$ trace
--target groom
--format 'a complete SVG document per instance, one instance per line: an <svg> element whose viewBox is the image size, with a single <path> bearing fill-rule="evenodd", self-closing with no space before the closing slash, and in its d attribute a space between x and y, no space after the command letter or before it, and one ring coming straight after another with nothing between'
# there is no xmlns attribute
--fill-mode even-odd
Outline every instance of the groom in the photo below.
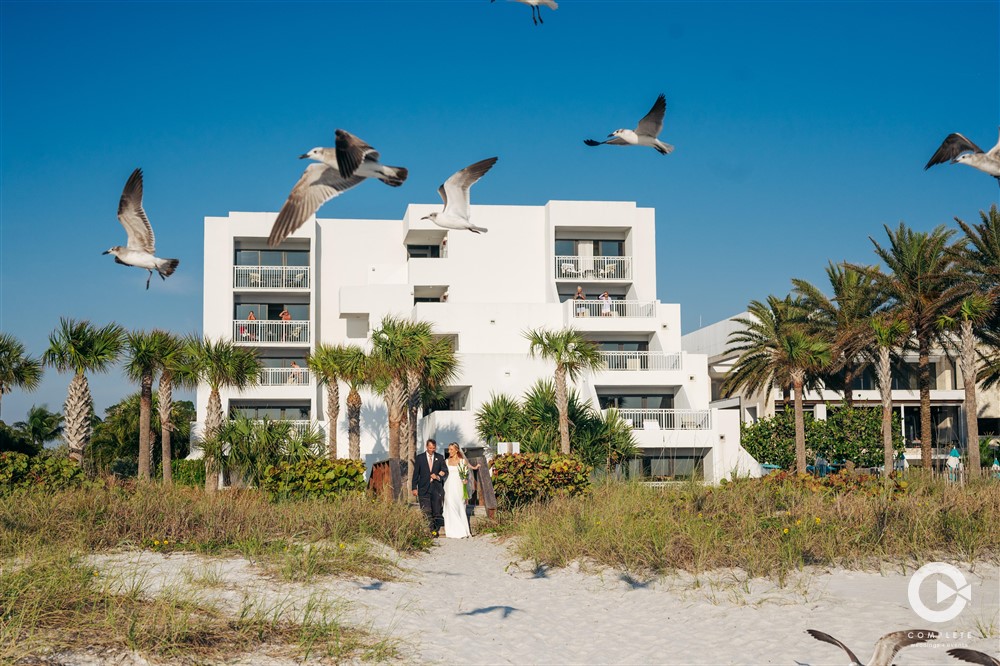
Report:
<svg viewBox="0 0 1000 666"><path fill-rule="evenodd" d="M447 466L443 456L436 453L436 443L434 439L427 439L425 452L416 456L412 485L412 494L418 498L421 509L427 517L432 532L436 534L438 530L443 524L443 504L444 490L443 485L444 479L447 474Z"/></svg>

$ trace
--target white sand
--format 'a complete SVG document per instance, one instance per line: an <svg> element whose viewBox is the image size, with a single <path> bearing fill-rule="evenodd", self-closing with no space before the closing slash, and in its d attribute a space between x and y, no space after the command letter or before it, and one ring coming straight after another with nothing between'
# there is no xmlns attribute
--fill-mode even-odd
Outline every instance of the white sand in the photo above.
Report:
<svg viewBox="0 0 1000 666"><path fill-rule="evenodd" d="M812 627L837 636L866 661L877 638L888 631L916 628L965 633L902 651L896 664L961 664L944 653L948 647L966 646L997 655L1000 643L1000 568L986 564L965 572L973 590L973 601L955 621L937 626L922 620L909 608L906 595L909 576L897 570L878 573L816 570L799 576L782 588L760 578L749 582L738 572L722 572L696 577L684 574L653 581L638 581L618 572L586 573L576 568L535 571L527 563L515 563L507 547L491 536L461 540L439 539L429 553L401 561L405 580L394 582L322 579L306 585L279 582L240 559L209 559L187 554L132 553L97 557L95 564L111 577L131 570L151 594L168 587L195 587L207 598L236 609L246 594L260 599L262 604L282 604L293 616L311 596L336 603L346 621L398 639L404 662L455 664L603 663L710 664L847 664L847 656L833 646L816 641L803 632ZM215 584L207 588L191 581L207 572ZM240 663L266 663L262 655L241 658ZM982 638L977 623L992 628L992 638ZM113 663L142 663L138 659L121 658Z"/></svg>

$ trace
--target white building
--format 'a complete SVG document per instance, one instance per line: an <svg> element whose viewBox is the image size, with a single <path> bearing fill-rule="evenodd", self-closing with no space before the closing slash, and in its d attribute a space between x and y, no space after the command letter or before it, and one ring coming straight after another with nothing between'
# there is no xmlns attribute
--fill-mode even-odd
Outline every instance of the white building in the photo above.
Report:
<svg viewBox="0 0 1000 666"><path fill-rule="evenodd" d="M223 411L315 422L326 429L325 392L308 373L304 359L317 342L368 345L369 333L387 313L432 322L436 333L453 337L460 363L459 378L448 388L448 406L421 418L420 437L475 446L474 412L496 392L519 397L540 378L552 378L554 367L548 362L529 358L524 330L573 327L602 346L607 369L584 376L575 388L600 409L615 405L632 424L645 459L632 468L658 478L701 476L712 483L738 470L745 475L758 467L739 445L738 414L709 408L711 388L706 355L681 352L680 306L656 300L655 211L629 203L553 201L544 206L473 206L473 221L490 229L486 235L442 229L420 218L441 206L411 204L402 220L320 219L303 226L278 249L266 248L274 213L237 213L205 219L204 335L214 338L223 337L257 348L266 366L260 387L240 393L222 392ZM387 422L384 404L377 396L365 395L362 413L362 452L368 464L387 457ZM346 410L342 407L337 428L341 456L347 454ZM201 419L205 412L209 390L200 386L196 405ZM612 299L608 316L597 296L606 289ZM578 285L584 288L588 301L570 301ZM286 308L292 320L281 321L278 314Z"/></svg>

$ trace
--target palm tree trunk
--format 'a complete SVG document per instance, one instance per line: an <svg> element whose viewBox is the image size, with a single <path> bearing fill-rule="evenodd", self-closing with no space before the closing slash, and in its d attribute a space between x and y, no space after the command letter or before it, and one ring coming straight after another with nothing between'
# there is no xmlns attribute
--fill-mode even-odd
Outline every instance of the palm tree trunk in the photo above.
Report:
<svg viewBox="0 0 1000 666"><path fill-rule="evenodd" d="M349 457L356 460L361 460L360 445L360 416L362 405L362 401L359 392L352 387L349 392L347 399L348 431L349 445Z"/></svg>
<svg viewBox="0 0 1000 666"><path fill-rule="evenodd" d="M854 399L852 387L855 378L860 374L857 366L853 365L849 365L845 372L844 400L847 406L853 408L854 404Z"/></svg>
<svg viewBox="0 0 1000 666"><path fill-rule="evenodd" d="M89 442L91 435L91 422L92 402L88 381L85 375L81 373L76 373L70 383L66 401L64 406L65 422L63 435L69 449L70 459L82 466L85 447Z"/></svg>
<svg viewBox="0 0 1000 666"><path fill-rule="evenodd" d="M895 455L893 443L892 418L892 397L890 351L888 347L881 347L879 351L879 361L877 369L882 407L882 433L884 452L884 469L883 478L888 482L895 460Z"/></svg>
<svg viewBox="0 0 1000 666"><path fill-rule="evenodd" d="M170 371L164 371L160 377L158 387L158 399L159 415L161 426L161 456L162 480L164 485L172 485L172 453L171 434L173 426L171 419L172 411L172 377Z"/></svg>
<svg viewBox="0 0 1000 666"><path fill-rule="evenodd" d="M414 472L415 460L415 456L417 448L417 419L420 405L419 392L416 392L416 404L414 404L414 399L411 393L407 411L407 425L406 429L407 435L405 446L404 456L407 463L407 473L405 483L405 488L410 488L412 485L412 479Z"/></svg>
<svg viewBox="0 0 1000 666"><path fill-rule="evenodd" d="M980 465L978 423L978 409L976 393L976 383L975 340L972 321L964 319L961 323L961 337L962 351L960 361L965 392L965 407L967 438L968 466L968 475L977 477L980 473Z"/></svg>
<svg viewBox="0 0 1000 666"><path fill-rule="evenodd" d="M339 399L339 384L337 378L333 377L326 383L327 393L327 441L328 455L330 459L338 458L337 435L340 406Z"/></svg>
<svg viewBox="0 0 1000 666"><path fill-rule="evenodd" d="M801 371L797 371L792 374L793 384L794 408L795 442L796 472L800 474L806 474L806 458L803 397L804 375Z"/></svg>
<svg viewBox="0 0 1000 666"><path fill-rule="evenodd" d="M385 390L385 400L388 414L389 436L389 458L399 461L400 457L401 428L404 416L404 410L406 402L405 387L401 379L393 379Z"/></svg>
<svg viewBox="0 0 1000 666"><path fill-rule="evenodd" d="M212 439L218 435L222 425L221 397L217 388L212 388L207 405L204 438L207 440ZM218 490L219 476L218 461L206 452L205 458L206 474L206 492L213 493Z"/></svg>
<svg viewBox="0 0 1000 666"><path fill-rule="evenodd" d="M921 442L921 451L922 467L928 470L932 469L932 444L933 438L930 399L930 386L931 382L930 369L930 354L928 339L922 338L918 342L919 355L918 370L918 380L920 404Z"/></svg>
<svg viewBox="0 0 1000 666"><path fill-rule="evenodd" d="M561 452L565 455L570 455L571 451L569 431L568 406L568 401L566 377L566 368L560 364L557 364L555 375L555 386L556 400L559 417L559 429Z"/></svg>
<svg viewBox="0 0 1000 666"><path fill-rule="evenodd" d="M140 481L151 481L151 447L150 439L151 429L150 425L152 406L152 387L153 377L151 373L144 373L141 379L140 401L139 444L138 474Z"/></svg>

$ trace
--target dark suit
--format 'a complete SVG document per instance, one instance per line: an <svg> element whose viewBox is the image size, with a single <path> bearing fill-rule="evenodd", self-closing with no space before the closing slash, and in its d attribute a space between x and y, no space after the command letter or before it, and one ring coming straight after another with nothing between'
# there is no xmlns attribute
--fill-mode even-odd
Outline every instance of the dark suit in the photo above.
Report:
<svg viewBox="0 0 1000 666"><path fill-rule="evenodd" d="M412 486L412 490L417 490L420 507L427 517L432 531L436 530L444 525L443 516L443 501L444 493L443 478L447 473L447 466L444 458L441 454L435 453L433 459L433 464L429 466L426 451L416 455ZM431 474L438 474L438 479L431 479Z"/></svg>

